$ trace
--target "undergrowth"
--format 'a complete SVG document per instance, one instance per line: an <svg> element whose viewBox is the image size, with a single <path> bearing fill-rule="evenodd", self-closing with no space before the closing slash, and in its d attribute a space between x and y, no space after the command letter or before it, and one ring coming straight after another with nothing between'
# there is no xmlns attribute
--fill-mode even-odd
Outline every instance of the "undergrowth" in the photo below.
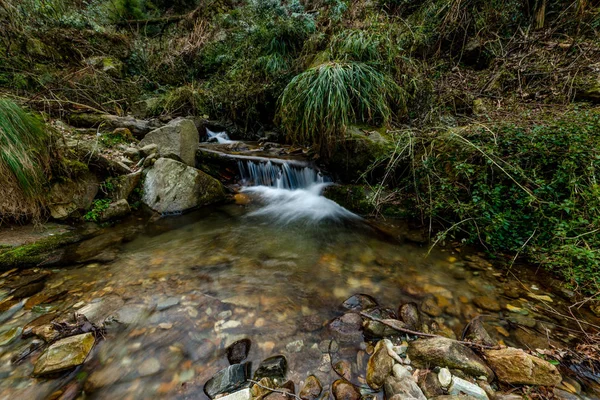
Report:
<svg viewBox="0 0 600 400"><path fill-rule="evenodd" d="M435 242L451 237L484 246L489 253L505 252L526 257L563 277L571 286L585 292L596 292L600 287L600 137L600 114L596 110L570 112L553 120L530 125L523 123L502 123L490 126L477 125L426 134L406 132L397 136L399 144L387 158L378 162L388 166L388 189L395 190L397 196L389 196L389 192L381 191L379 201L384 194L401 208L413 211L412 216L425 218L441 228ZM389 206L389 202L380 201L380 207Z"/></svg>

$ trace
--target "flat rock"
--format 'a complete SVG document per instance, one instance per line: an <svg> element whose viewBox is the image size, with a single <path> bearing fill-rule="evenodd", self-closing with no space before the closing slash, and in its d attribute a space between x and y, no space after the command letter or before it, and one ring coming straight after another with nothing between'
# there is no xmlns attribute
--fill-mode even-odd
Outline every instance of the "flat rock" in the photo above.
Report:
<svg viewBox="0 0 600 400"><path fill-rule="evenodd" d="M548 362L538 357L533 356L520 349L512 348L506 348L498 350L489 350L484 353L489 365L494 371L501 382L512 384L551 386L557 385L561 382L562 378L556 367Z"/></svg>
<svg viewBox="0 0 600 400"><path fill-rule="evenodd" d="M490 297L486 296L481 296L473 298L473 301L477 307L481 308L488 311L494 311L496 312L501 310L501 307L498 301Z"/></svg>
<svg viewBox="0 0 600 400"><path fill-rule="evenodd" d="M337 341L344 343L354 343L363 341L362 324L362 318L357 313L348 313L336 318L329 323L328 328L330 332Z"/></svg>
<svg viewBox="0 0 600 400"><path fill-rule="evenodd" d="M440 337L436 338L419 339L410 343L407 353L415 366L419 368L426 368L433 366L446 367L450 369L458 369L469 375L477 377L484 376L490 380L494 377L492 370L487 366L483 360L470 349L454 340Z"/></svg>
<svg viewBox="0 0 600 400"><path fill-rule="evenodd" d="M40 356L35 365L33 374L38 376L63 371L83 364L94 345L95 341L93 333L86 333L61 339L53 344Z"/></svg>
<svg viewBox="0 0 600 400"><path fill-rule="evenodd" d="M0 346L4 346L13 342L16 338L20 336L23 330L21 327L14 327L1 333L0 334Z"/></svg>

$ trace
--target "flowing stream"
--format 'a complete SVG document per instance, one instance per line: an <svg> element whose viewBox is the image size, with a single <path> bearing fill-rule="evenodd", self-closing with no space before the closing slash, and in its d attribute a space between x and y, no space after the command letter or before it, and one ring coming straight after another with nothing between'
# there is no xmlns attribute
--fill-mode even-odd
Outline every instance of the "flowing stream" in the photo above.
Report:
<svg viewBox="0 0 600 400"><path fill-rule="evenodd" d="M247 206L230 204L201 210L181 216L148 221L135 218L106 234L119 236L134 228L138 233L131 241L115 246L108 260L52 269L42 292L64 288L68 293L57 300L1 313L2 332L24 325L49 312L72 314L83 307L98 304L111 306L112 322L82 367L48 378L31 378L38 353L18 362L13 361L35 340L19 338L0 348L0 399L39 399L83 387L90 399L206 398L202 387L209 378L228 364L224 349L239 338L251 339L249 359L256 365L265 358L277 354L286 355L289 365L288 377L298 384L313 373L326 385L338 378L330 364L342 359L349 361L359 382L367 356L363 342L336 345L329 359L331 332L327 322L343 313L341 303L354 293L367 293L394 311L403 302L415 301L443 328L459 337L467 321L483 312L489 333L503 343L519 347L543 348L550 343L569 343L578 337L577 326L567 318L568 292L561 292L551 279L526 266L519 266L519 281L507 270L497 269L477 254L437 248L429 252L427 246L396 239L414 234L403 224L387 223L387 234L364 223L360 218L319 194L328 179L308 166L240 161L241 173L247 185L243 191L251 200ZM579 316L594 319L581 308Z"/></svg>

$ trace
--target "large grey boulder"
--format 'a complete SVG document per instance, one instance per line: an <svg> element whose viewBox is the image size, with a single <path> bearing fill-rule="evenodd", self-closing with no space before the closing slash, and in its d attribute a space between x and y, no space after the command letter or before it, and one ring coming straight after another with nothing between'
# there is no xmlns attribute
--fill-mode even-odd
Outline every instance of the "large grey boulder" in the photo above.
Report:
<svg viewBox="0 0 600 400"><path fill-rule="evenodd" d="M150 132L140 141L139 146L142 147L152 144L158 145L159 153L160 157L174 158L190 166L195 166L195 156L199 141L199 133L194 123L188 119L175 119L166 125Z"/></svg>
<svg viewBox="0 0 600 400"><path fill-rule="evenodd" d="M159 158L147 173L143 186L144 192L142 200L147 206L160 213L178 212L220 201L225 197L223 187L219 181L196 169L174 160L166 158Z"/></svg>

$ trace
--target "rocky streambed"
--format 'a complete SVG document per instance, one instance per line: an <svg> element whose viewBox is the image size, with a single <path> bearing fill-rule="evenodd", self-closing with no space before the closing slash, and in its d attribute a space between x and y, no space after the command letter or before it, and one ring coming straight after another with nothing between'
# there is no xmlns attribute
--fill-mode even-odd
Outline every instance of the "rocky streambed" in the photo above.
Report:
<svg viewBox="0 0 600 400"><path fill-rule="evenodd" d="M54 267L7 271L0 276L0 398L149 398L255 398L350 399L382 397L399 399L448 398L467 395L478 399L515 399L521 396L571 399L598 397L598 380L589 340L599 322L586 302L573 308L569 292L529 267L520 265L518 280L500 261L490 262L481 255L451 248L428 251L428 247L403 238L416 237L403 226L386 227L387 234L358 223L294 223L282 225L267 216L253 214L261 201L250 192L248 204L208 208L178 217L131 221L126 229L111 228L95 233L88 243L104 243L103 256Z"/></svg>

